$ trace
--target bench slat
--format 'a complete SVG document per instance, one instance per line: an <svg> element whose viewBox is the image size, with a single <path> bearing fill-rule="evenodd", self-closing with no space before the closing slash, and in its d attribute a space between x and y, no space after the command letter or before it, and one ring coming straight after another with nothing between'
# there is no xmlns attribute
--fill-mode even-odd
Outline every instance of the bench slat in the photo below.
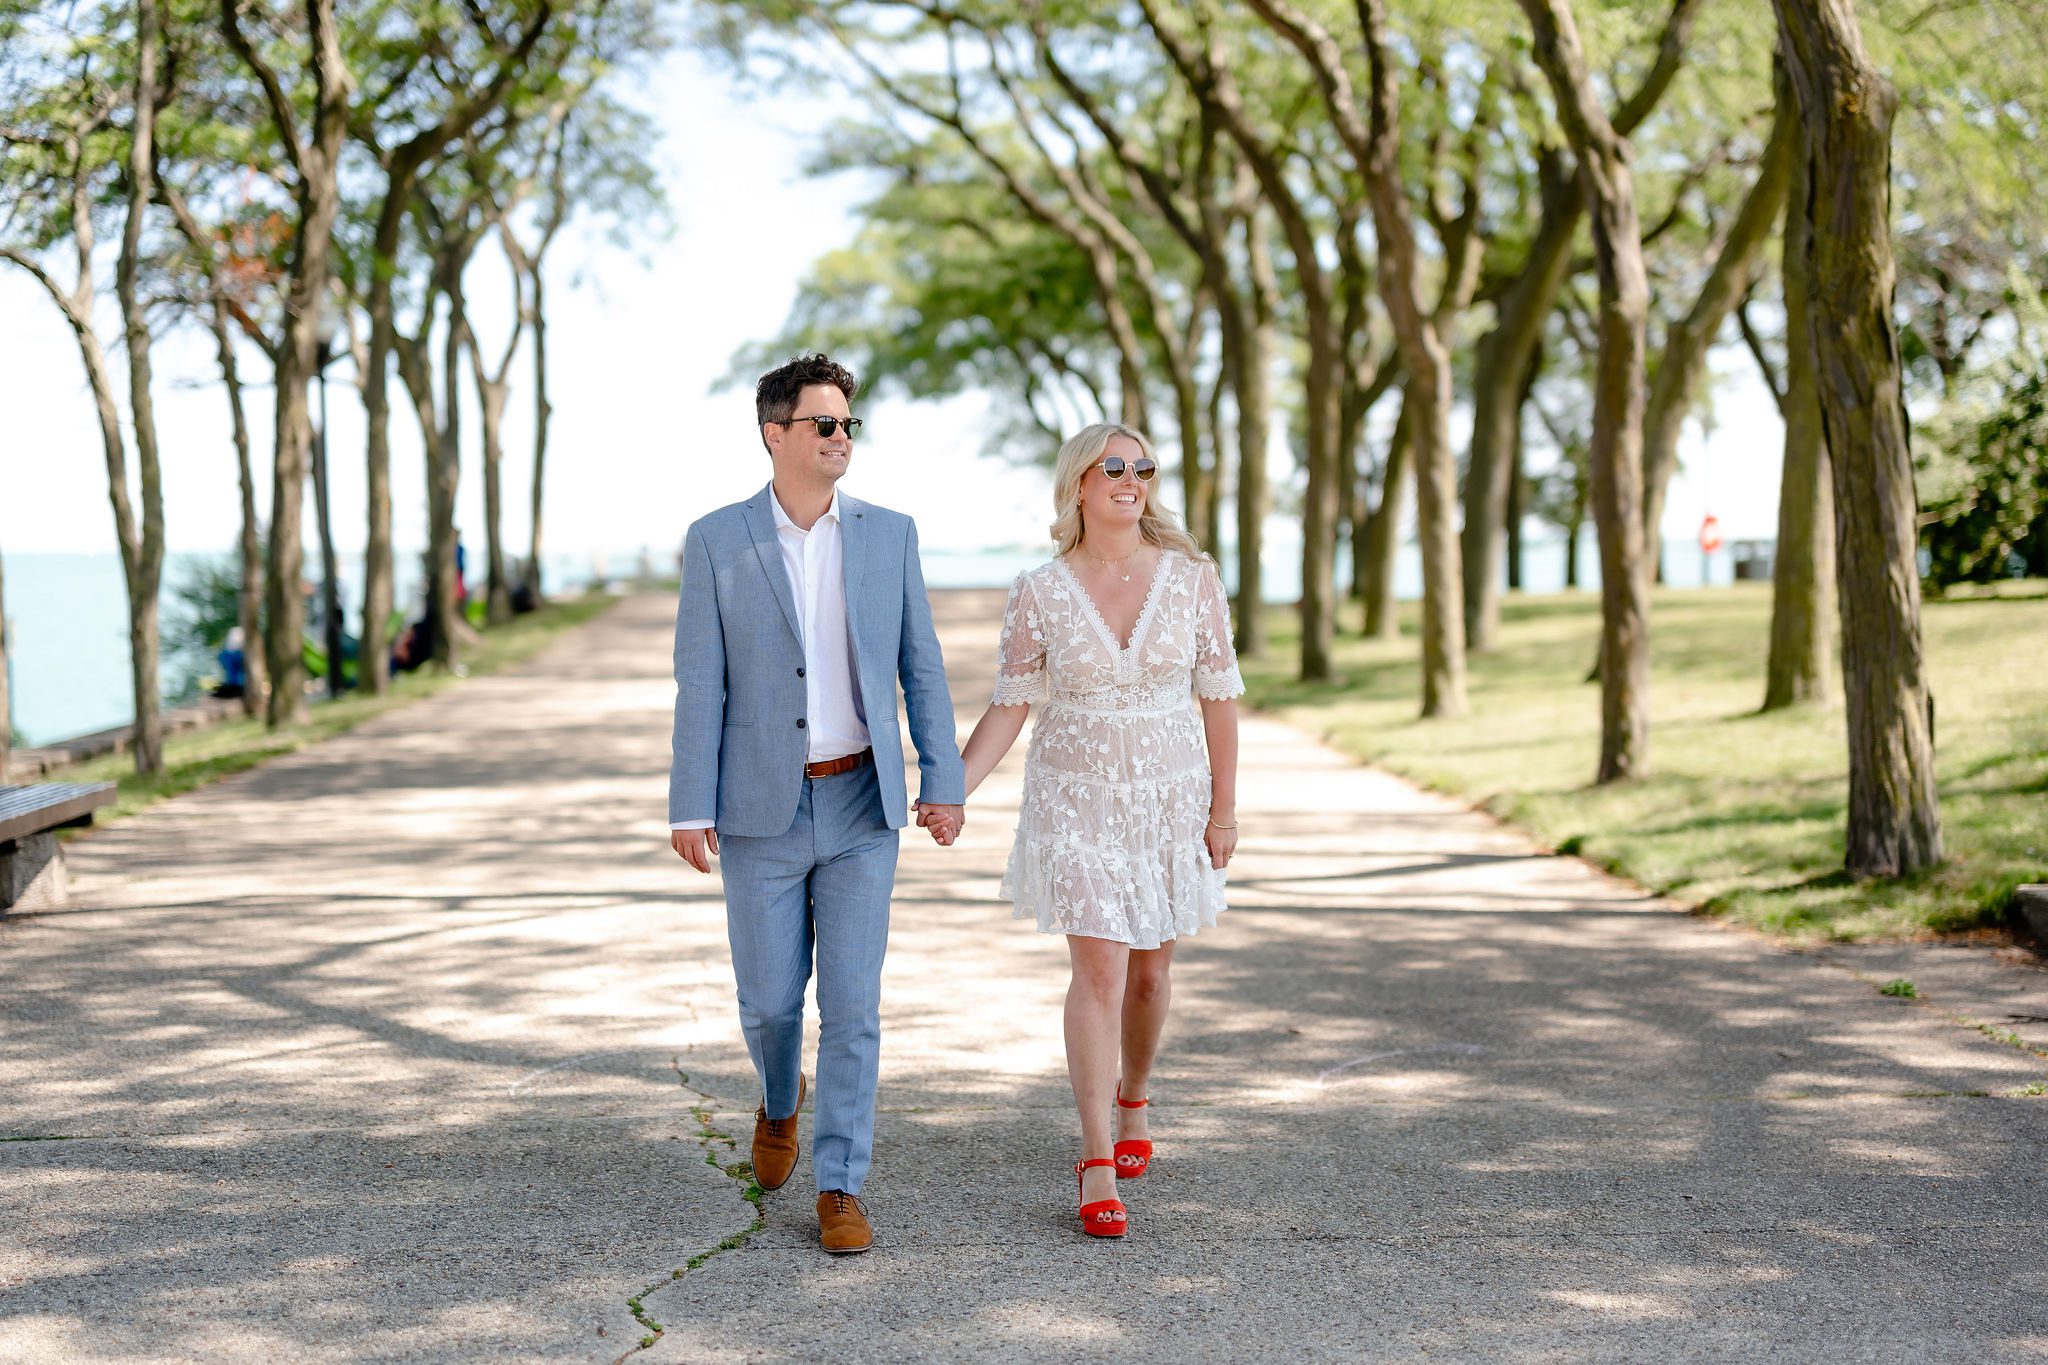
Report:
<svg viewBox="0 0 2048 1365"><path fill-rule="evenodd" d="M112 783L51 783L16 787L0 787L0 842L11 841L89 819L93 810L114 803L117 787Z"/></svg>

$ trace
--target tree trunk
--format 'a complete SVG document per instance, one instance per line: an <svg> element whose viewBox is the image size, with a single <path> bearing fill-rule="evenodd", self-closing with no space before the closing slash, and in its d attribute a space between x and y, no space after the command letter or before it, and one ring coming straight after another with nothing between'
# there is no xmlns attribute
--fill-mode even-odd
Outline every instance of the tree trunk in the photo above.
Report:
<svg viewBox="0 0 2048 1365"><path fill-rule="evenodd" d="M1201 457L1202 433L1202 401L1191 362L1176 366L1168 362L1169 378L1173 389L1181 459L1182 491L1187 529L1204 549L1214 549L1214 529L1206 520L1208 499ZM1201 308L1195 305L1183 358L1190 358L1199 353ZM1172 326L1172 318L1155 313L1154 324L1161 328Z"/></svg>
<svg viewBox="0 0 2048 1365"><path fill-rule="evenodd" d="M1802 113L1811 166L1806 198L1808 321L1835 495L1843 668L1850 758L1846 869L1854 876L1903 876L1941 861L1943 853L1935 771L1933 702L1925 669L1917 562L1917 506L1893 305L1896 277L1890 230L1891 131L1898 95L1865 55L1852 0L1777 0L1781 42Z"/></svg>
<svg viewBox="0 0 2048 1365"><path fill-rule="evenodd" d="M1582 488L1574 503L1571 519L1567 529L1565 575L1565 588L1572 589L1580 588L1579 548L1587 507L1587 501Z"/></svg>
<svg viewBox="0 0 2048 1365"><path fill-rule="evenodd" d="M1340 452L1340 523L1345 534L1340 538L1349 545L1352 573L1348 597L1363 601L1363 585L1356 572L1370 514L1362 449L1365 412L1353 394L1347 392L1341 404L1339 448Z"/></svg>
<svg viewBox="0 0 2048 1365"><path fill-rule="evenodd" d="M1256 656L1265 652L1266 634L1263 617L1263 529L1270 506L1268 463L1271 423L1270 371L1274 352L1278 288L1263 214L1255 210L1246 219L1248 274L1246 325L1231 383L1236 398L1238 463L1237 490L1238 553L1237 650L1241 655Z"/></svg>
<svg viewBox="0 0 2048 1365"><path fill-rule="evenodd" d="M1359 0L1371 71L1369 156L1365 163L1379 245L1378 282L1405 360L1404 411L1412 415L1413 458L1416 471L1418 523L1424 582L1422 623L1423 717L1455 717L1467 711L1462 585L1456 522L1456 468L1449 441L1449 418L1453 393L1449 354L1432 319L1418 299L1418 250L1399 164L1398 85L1386 48L1384 0Z"/></svg>
<svg viewBox="0 0 2048 1365"><path fill-rule="evenodd" d="M287 84L270 71L242 33L234 0L221 0L222 31L243 62L262 75L277 132L286 140L296 174L294 196L297 215L287 268L288 285L282 339L275 358L274 474L266 585L266 639L271 678L266 722L273 728L298 722L304 715L302 564L302 505L310 439L306 385L315 368L319 315L326 301L332 258L332 232L339 205L338 162L346 130L347 100L353 84L342 56L333 0L306 0L314 114L310 142L297 143L298 122L284 93Z"/></svg>
<svg viewBox="0 0 2048 1365"><path fill-rule="evenodd" d="M1411 415L1405 391L1384 464L1379 503L1367 525L1365 580L1365 622L1363 634L1368 639L1392 640L1400 636L1395 594L1396 565L1411 469L1412 434Z"/></svg>
<svg viewBox="0 0 2048 1365"><path fill-rule="evenodd" d="M1833 490L1822 426L1808 316L1809 192L1806 148L1797 147L1785 212L1782 267L1787 349L1782 409L1785 425L1780 503L1773 580L1773 610L1764 712L1804 703L1824 704L1831 700L1837 612Z"/></svg>
<svg viewBox="0 0 2048 1365"><path fill-rule="evenodd" d="M458 533L454 519L460 472L460 396L461 354L468 324L460 270L458 265L447 273L443 287L450 306L444 344L443 402L439 438L428 467L431 526L430 603L438 628L434 633L434 660L439 667L452 670L456 663L456 633L464 622L459 598Z"/></svg>
<svg viewBox="0 0 2048 1365"><path fill-rule="evenodd" d="M1205 411L1209 460L1203 483L1204 505L1203 515L1212 537L1211 551L1220 557L1222 541L1223 511L1228 460L1224 413L1224 396L1229 387L1229 363L1224 361L1218 365L1210 383Z"/></svg>
<svg viewBox="0 0 2048 1365"><path fill-rule="evenodd" d="M1793 145L1797 135L1797 120L1789 99L1780 102L1759 171L1727 234L1706 281L1686 318L1670 326L1647 404L1643 437L1645 468L1644 511L1646 539L1654 554L1662 545L1661 524L1669 483L1677 467L1677 449L1684 422L1693 407L1712 344L1730 313L1749 290L1771 228L1782 207Z"/></svg>
<svg viewBox="0 0 2048 1365"><path fill-rule="evenodd" d="M323 345L316 354L315 379L319 389L320 418L312 442L315 511L322 573L321 600L323 652L325 656L325 688L331 700L342 695L344 679L344 655L343 626L339 592L338 562L333 531L329 476L328 419L323 371L331 356Z"/></svg>
<svg viewBox="0 0 2048 1365"><path fill-rule="evenodd" d="M393 288L403 222L412 187L390 181L380 208L371 260L368 359L363 382L366 421L367 531L359 683L370 695L382 695L389 690L389 623L394 610L395 584L389 437L390 408L389 377L397 340ZM427 444L428 463L432 464L433 444Z"/></svg>
<svg viewBox="0 0 2048 1365"><path fill-rule="evenodd" d="M482 426L487 555L487 619L494 625L511 620L510 582L505 568L501 528L501 471L502 447L500 437L503 413L509 393L509 385L502 381L486 381L480 371L477 376Z"/></svg>
<svg viewBox="0 0 2048 1365"><path fill-rule="evenodd" d="M1591 79L1567 0L1520 0L1535 32L1535 53L1554 92L1559 115L1590 184L1600 310L1594 420L1589 453L1593 510L1600 541L1602 576L1601 749L1596 781L1603 783L1646 774L1648 765L1648 577L1643 548L1642 489L1643 374L1648 293L1632 179L1630 147L1610 122Z"/></svg>
<svg viewBox="0 0 2048 1365"><path fill-rule="evenodd" d="M1526 514L1525 444L1519 430L1511 444L1505 530L1506 568L1507 591L1520 594L1524 588L1524 546L1523 524Z"/></svg>
<svg viewBox="0 0 2048 1365"><path fill-rule="evenodd" d="M251 444L230 318L225 301L218 294L212 299L209 318L216 345L217 361L229 402L233 440L236 452L241 518L238 546L240 588L237 601L237 622L242 634L247 681L241 702L244 713L252 717L262 713L267 693L268 668L264 652L261 606L264 587L262 537L255 501Z"/></svg>
<svg viewBox="0 0 2048 1365"><path fill-rule="evenodd" d="M144 222L153 193L154 119L158 98L159 17L153 0L137 0L137 53L127 174L126 218L117 269L117 284L129 368L130 408L136 448L142 517L139 540L124 534L121 547L128 592L131 675L135 711L133 749L136 771L147 776L160 772L164 762L161 712L159 599L165 539L160 458L153 409L150 330L138 284Z"/></svg>
<svg viewBox="0 0 2048 1365"><path fill-rule="evenodd" d="M1517 397L1509 451L1505 526L1507 587L1510 591L1519 592L1524 588L1524 542L1523 525L1527 509L1526 453L1523 417L1530 403L1534 387L1542 372L1544 357L1540 344L1530 355Z"/></svg>
<svg viewBox="0 0 2048 1365"><path fill-rule="evenodd" d="M534 604L538 606L544 599L544 577L542 567L543 490L549 429L553 410L548 389L547 332L540 253L535 253L529 272L535 391L535 419L528 568L528 583Z"/></svg>

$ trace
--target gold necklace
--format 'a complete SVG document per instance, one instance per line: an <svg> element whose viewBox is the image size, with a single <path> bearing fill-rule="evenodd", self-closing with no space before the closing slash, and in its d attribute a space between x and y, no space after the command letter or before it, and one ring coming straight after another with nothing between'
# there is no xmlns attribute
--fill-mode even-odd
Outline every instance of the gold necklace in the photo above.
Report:
<svg viewBox="0 0 2048 1365"><path fill-rule="evenodd" d="M1142 544L1117 560L1105 560L1082 547L1078 547L1083 555L1115 573L1115 566L1125 564L1143 548ZM1131 573L1125 572L1120 575L1121 581L1128 583L1131 579Z"/></svg>

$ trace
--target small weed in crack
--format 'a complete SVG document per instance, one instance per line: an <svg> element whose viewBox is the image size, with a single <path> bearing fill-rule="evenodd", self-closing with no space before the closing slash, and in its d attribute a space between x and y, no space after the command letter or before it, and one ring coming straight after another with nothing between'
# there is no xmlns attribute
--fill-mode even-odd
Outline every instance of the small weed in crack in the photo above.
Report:
<svg viewBox="0 0 2048 1365"><path fill-rule="evenodd" d="M1934 1003L1919 996L1912 982L1904 977L1881 983L1872 977L1851 967L1841 966L1840 970L1872 986L1883 994L1911 1000L1915 1005L1931 1009L1937 1014L1955 1024L1977 1030L1996 1043L2048 1059L2048 1048L2030 1043L2013 1030L1997 1026Z"/></svg>
<svg viewBox="0 0 2048 1365"><path fill-rule="evenodd" d="M742 1196L756 1211L752 1224L688 1260L683 1268L672 1270L669 1281L658 1281L646 1287L627 1301L634 1318L647 1330L635 1350L650 1349L666 1328L648 1315L644 1309L643 1298L663 1284L679 1280L723 1252L737 1249L765 1226L762 1188L753 1177L752 1162L744 1159L722 1164L712 1147L720 1143L730 1152L737 1152L737 1139L715 1128L711 1096L692 1087L688 1074L681 1069L678 1057L671 1062L680 1084L698 1097L689 1110L699 1128L698 1141L704 1150L706 1163L743 1186ZM631 1350L618 1360L622 1361L636 1353Z"/></svg>

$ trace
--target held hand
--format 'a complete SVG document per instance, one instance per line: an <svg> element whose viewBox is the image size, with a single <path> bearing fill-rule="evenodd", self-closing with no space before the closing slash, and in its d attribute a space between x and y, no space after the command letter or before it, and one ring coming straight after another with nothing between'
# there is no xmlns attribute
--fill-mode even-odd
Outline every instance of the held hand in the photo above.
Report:
<svg viewBox="0 0 2048 1365"><path fill-rule="evenodd" d="M1226 828L1217 825L1212 818L1205 830L1204 840L1214 870L1224 870L1234 854L1238 839L1235 818L1227 822L1232 827Z"/></svg>
<svg viewBox="0 0 2048 1365"><path fill-rule="evenodd" d="M672 830L671 835L671 845L676 853L699 872L708 874L710 870L709 858L719 853L718 839L714 828Z"/></svg>
<svg viewBox="0 0 2048 1365"><path fill-rule="evenodd" d="M918 825L927 829L939 846L951 846L964 826L964 805L943 805L919 802L916 807Z"/></svg>

